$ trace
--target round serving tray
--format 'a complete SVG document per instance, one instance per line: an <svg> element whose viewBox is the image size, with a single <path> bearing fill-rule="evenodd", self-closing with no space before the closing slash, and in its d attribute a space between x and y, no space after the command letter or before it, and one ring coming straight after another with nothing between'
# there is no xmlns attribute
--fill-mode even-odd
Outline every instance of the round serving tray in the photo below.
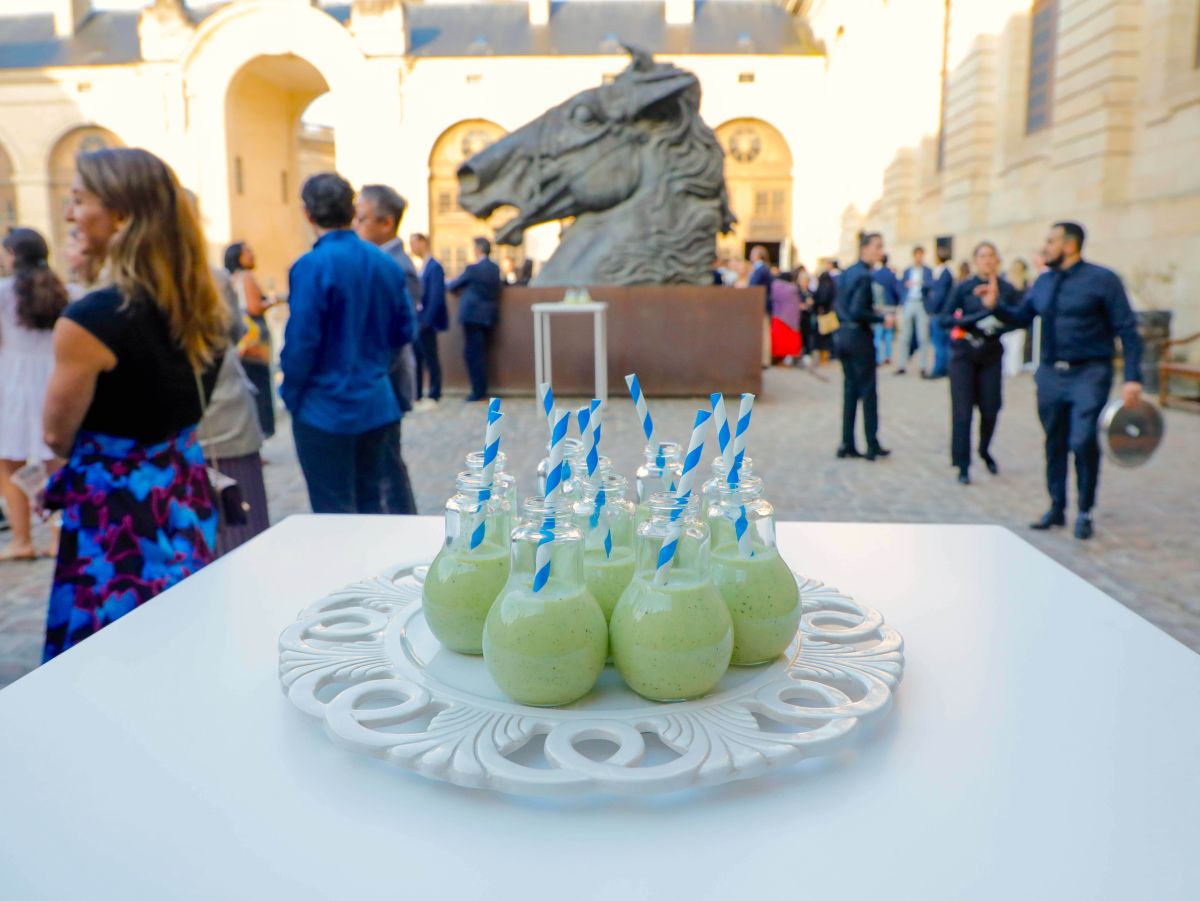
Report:
<svg viewBox="0 0 1200 901"><path fill-rule="evenodd" d="M567 795L587 793L654 794L754 777L802 759L841 750L869 722L887 713L904 666L902 637L876 612L819 583L798 577L804 611L797 642L775 662L756 667L732 667L713 692L701 699L671 704L649 702L628 689L610 664L589 696L566 707L533 708L510 701L495 685L482 658L460 655L443 648L429 630L421 608L421 588L426 566L406 566L348 586L307 608L280 637L279 675L285 694L300 710L320 719L335 742L432 778L460 785L525 795Z"/></svg>

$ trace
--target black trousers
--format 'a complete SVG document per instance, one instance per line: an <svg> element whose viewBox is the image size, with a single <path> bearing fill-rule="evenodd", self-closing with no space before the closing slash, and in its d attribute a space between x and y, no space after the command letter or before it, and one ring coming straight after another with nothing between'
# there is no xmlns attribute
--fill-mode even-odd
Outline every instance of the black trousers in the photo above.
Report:
<svg viewBox="0 0 1200 901"><path fill-rule="evenodd" d="M442 371L438 351L437 330L431 327L422 326L419 330L414 346L417 363L416 386L416 395L418 399L427 396L434 400L440 400L442 392ZM428 373L429 384L428 391L423 390L426 372Z"/></svg>
<svg viewBox="0 0 1200 901"><path fill-rule="evenodd" d="M962 340L953 343L949 364L952 416L951 458L953 466L964 470L969 468L971 456L970 430L975 407L980 411L979 446L980 455L988 453L1002 404L1002 346L998 339L984 341L982 347L977 348Z"/></svg>
<svg viewBox="0 0 1200 901"><path fill-rule="evenodd" d="M1095 504L1100 464L1100 452L1098 442L1098 418L1111 390L1113 373L1111 361L1101 360L1078 365L1064 371L1045 364L1040 366L1035 376L1039 417L1045 433L1046 474L1048 491L1053 505L1058 510L1065 510L1067 499L1068 452L1074 455L1077 484L1079 511L1088 513Z"/></svg>
<svg viewBox="0 0 1200 901"><path fill-rule="evenodd" d="M271 369L269 364L243 358L242 362L244 370L255 389L255 404L261 429L265 438L269 438L273 436L276 430Z"/></svg>
<svg viewBox="0 0 1200 901"><path fill-rule="evenodd" d="M491 328L481 325L464 323L464 355L471 387L471 396L478 398L486 397L488 392L487 385L487 341Z"/></svg>
<svg viewBox="0 0 1200 901"><path fill-rule="evenodd" d="M878 447L878 407L876 377L876 356L872 333L864 329L844 327L837 332L837 346L844 373L843 400L842 446L849 449L855 447L855 423L858 404L862 403L865 437L868 450Z"/></svg>
<svg viewBox="0 0 1200 901"><path fill-rule="evenodd" d="M313 513L375 514L384 513L385 484L394 461L391 450L399 453L399 422L393 423L359 434L340 434L327 432L293 419L293 433L297 454L309 493Z"/></svg>

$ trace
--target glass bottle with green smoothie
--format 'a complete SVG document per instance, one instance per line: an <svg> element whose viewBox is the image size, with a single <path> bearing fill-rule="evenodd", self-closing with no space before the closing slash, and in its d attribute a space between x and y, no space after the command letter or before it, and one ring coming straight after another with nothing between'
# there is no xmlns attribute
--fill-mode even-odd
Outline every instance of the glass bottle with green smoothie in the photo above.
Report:
<svg viewBox="0 0 1200 901"><path fill-rule="evenodd" d="M563 476L561 484L561 491L564 496L575 497L580 493L579 482L586 474L584 442L576 438L564 438L563 464ZM540 461L537 468L537 491L544 496L550 461L549 455Z"/></svg>
<svg viewBox="0 0 1200 901"><path fill-rule="evenodd" d="M649 498L650 519L637 527L635 576L615 607L610 622L610 638L614 662L623 679L636 693L655 701L680 701L702 696L714 688L729 667L735 633L728 608L711 580L710 566L710 538L707 524L698 518L698 498L678 501L671 495L661 493ZM672 564L663 576L659 575L659 555L663 544L677 534L678 542Z"/></svg>
<svg viewBox="0 0 1200 901"><path fill-rule="evenodd" d="M636 520L638 525L650 519L649 501L654 494L661 493L673 494L682 474L681 447L677 442L660 442L653 444L647 444L644 449L645 459L635 472L637 512Z"/></svg>
<svg viewBox="0 0 1200 901"><path fill-rule="evenodd" d="M503 451L498 451L494 461L493 478L497 487L493 489L503 494L509 505L510 514L518 511L516 478L506 471L507 457ZM476 473L482 473L484 465L484 451L473 451L466 455L465 462L468 471Z"/></svg>
<svg viewBox="0 0 1200 901"><path fill-rule="evenodd" d="M735 635L732 664L746 666L769 662L785 651L796 636L801 616L800 596L795 576L780 555L776 545L774 510L764 497L762 480L744 471L736 487L724 482L716 488L716 501L709 507L708 520L712 536L712 578L731 613Z"/></svg>
<svg viewBox="0 0 1200 901"><path fill-rule="evenodd" d="M710 509L719 499L721 487L728 482L729 465L723 456L719 455L713 459L711 466L712 477L704 483L702 487L701 514L706 519ZM739 477L748 477L754 474L754 463L752 458L747 455L743 457L742 465L739 470Z"/></svg>
<svg viewBox="0 0 1200 901"><path fill-rule="evenodd" d="M584 534L584 572L586 585L609 619L619 598L632 579L634 570L635 507L626 497L628 482L624 476L610 471L598 470L596 476L583 482L581 499L575 502L574 508L577 524ZM597 507L602 491L603 503Z"/></svg>
<svg viewBox="0 0 1200 901"><path fill-rule="evenodd" d="M487 617L483 637L483 654L489 671L499 688L516 701L533 706L557 706L577 700L591 690L604 667L608 642L604 612L586 587L583 569L583 535L574 522L571 501L561 498L552 508L543 497L526 498L521 519L513 533L510 574ZM535 592L534 588L538 545L551 533L549 579Z"/></svg>
<svg viewBox="0 0 1200 901"><path fill-rule="evenodd" d="M511 509L503 490L493 493L481 473L463 472L456 479L456 492L447 502L445 515L446 541L430 566L424 581L422 607L430 629L444 646L459 653L479 655L482 651L483 628L488 612L508 577L510 566ZM481 524L482 538L475 547L471 546Z"/></svg>

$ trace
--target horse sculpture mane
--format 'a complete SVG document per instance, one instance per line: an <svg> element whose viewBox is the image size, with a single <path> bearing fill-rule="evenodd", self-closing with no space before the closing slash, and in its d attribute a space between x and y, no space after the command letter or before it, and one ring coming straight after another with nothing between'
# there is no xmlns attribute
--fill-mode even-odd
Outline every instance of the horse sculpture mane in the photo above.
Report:
<svg viewBox="0 0 1200 901"><path fill-rule="evenodd" d="M670 64L656 63L648 53L629 47L633 61L612 83L580 93L467 160L459 169L460 204L481 219L503 206L517 207L517 216L497 231L498 243L520 245L526 227L575 216L562 235L559 247L532 283L539 286L663 284L710 284L716 233L729 231L735 220L729 208L723 173L723 152L714 134L699 116L700 86L694 74Z"/></svg>

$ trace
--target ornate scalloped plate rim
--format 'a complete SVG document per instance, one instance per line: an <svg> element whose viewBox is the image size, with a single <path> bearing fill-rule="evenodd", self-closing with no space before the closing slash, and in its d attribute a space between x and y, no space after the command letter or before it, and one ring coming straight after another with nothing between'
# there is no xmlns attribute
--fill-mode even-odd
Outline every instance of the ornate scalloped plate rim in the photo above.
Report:
<svg viewBox="0 0 1200 901"><path fill-rule="evenodd" d="M474 694L447 683L422 667L404 643L404 629L420 609L419 587L402 583L425 564L406 564L337 590L305 608L280 637L280 679L285 694L298 709L321 720L336 744L373 755L427 777L467 787L530 795L575 795L588 792L643 795L750 778L804 759L838 751L860 727L887 714L904 667L902 637L875 611L820 583L797 576L805 609L797 642L780 658L740 684L693 701L613 709L535 708ZM532 768L507 759L539 735L546 735L544 753L550 769ZM653 733L679 757L674 760L641 768L645 734ZM431 710L436 711L422 733L376 732L363 723L408 721ZM619 747L608 759L598 762L579 753L573 743L599 737ZM355 703L390 692L405 701L382 710L357 707ZM810 730L785 733L765 731L756 721L766 718L782 724L820 724ZM331 682L352 683L325 702L316 697ZM837 686L855 682L863 695L854 699ZM304 641L308 628L322 627L315 646ZM790 703L804 696L824 703L808 708ZM392 607L390 615L370 604Z"/></svg>

